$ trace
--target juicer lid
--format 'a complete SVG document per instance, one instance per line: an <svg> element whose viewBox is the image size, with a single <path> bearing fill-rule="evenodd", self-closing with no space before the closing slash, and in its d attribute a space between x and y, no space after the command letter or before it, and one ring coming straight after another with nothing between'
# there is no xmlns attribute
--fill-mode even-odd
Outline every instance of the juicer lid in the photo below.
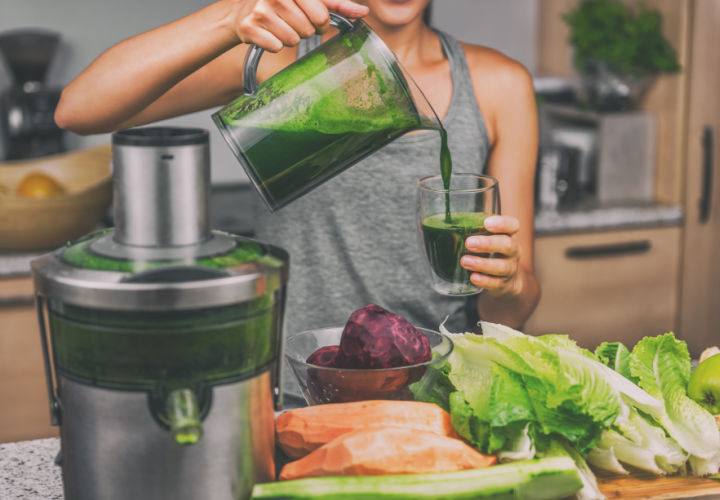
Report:
<svg viewBox="0 0 720 500"><path fill-rule="evenodd" d="M186 310L229 305L246 302L270 293L281 292L287 282L288 272L288 254L283 249L250 239L214 231L211 239L217 246L226 248L212 256L199 251L199 247L171 250L163 255L157 248L154 256L147 254L147 249L140 248L133 258L133 248L124 248L128 254L123 257L115 257L96 251L111 237L114 229L97 232L33 261L32 267L36 293L49 299L84 307L123 311L153 311Z"/></svg>

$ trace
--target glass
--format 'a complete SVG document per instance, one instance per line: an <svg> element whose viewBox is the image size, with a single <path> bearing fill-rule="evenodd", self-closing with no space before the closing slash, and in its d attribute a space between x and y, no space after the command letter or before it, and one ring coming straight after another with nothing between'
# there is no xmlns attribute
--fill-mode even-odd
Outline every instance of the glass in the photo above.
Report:
<svg viewBox="0 0 720 500"><path fill-rule="evenodd" d="M469 253L465 246L465 239L471 235L489 234L484 228L484 221L487 216L500 213L500 197L497 179L489 176L464 173L452 173L450 190L444 188L441 176L426 177L418 181L416 213L419 241L429 275L432 288L440 294L458 296L478 294L483 290L470 282L470 272L460 265L460 259L463 254Z"/></svg>
<svg viewBox="0 0 720 500"><path fill-rule="evenodd" d="M438 332L418 328L429 339L432 350L432 360L407 366L383 369L351 369L328 367L313 365L306 362L309 356L321 347L339 345L343 328L337 327L301 332L288 337L285 346L285 358L300 387L308 405L381 399L386 400L426 400L433 389L442 368L453 350L453 344L449 337Z"/></svg>
<svg viewBox="0 0 720 500"><path fill-rule="evenodd" d="M245 94L211 116L257 190L272 212L280 208L338 174L386 144L412 130L441 128L438 118L420 90L381 39L361 19L352 23L332 12L332 22L341 32L261 84L257 84L255 72L262 49L251 47L245 65Z"/></svg>

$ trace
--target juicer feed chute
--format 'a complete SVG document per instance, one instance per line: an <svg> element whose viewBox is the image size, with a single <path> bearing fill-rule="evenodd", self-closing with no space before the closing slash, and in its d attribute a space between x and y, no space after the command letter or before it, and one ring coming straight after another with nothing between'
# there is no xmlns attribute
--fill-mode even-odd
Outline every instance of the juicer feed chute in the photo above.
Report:
<svg viewBox="0 0 720 500"><path fill-rule="evenodd" d="M255 482L274 480L274 411L281 402L279 374L288 254L282 249L209 228L209 159L207 130L148 126L113 134L114 200L115 229L100 230L32 262L53 423L60 426L64 491L66 499L245 499Z"/></svg>

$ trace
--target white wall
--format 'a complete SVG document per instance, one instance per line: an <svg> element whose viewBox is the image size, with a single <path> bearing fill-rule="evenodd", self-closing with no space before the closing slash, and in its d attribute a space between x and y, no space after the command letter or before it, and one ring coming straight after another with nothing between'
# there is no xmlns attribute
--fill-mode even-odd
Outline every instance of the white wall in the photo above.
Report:
<svg viewBox="0 0 720 500"><path fill-rule="evenodd" d="M438 28L449 32L462 41L488 46L500 51L524 64L529 71L534 72L536 68L536 51L537 35L536 18L540 0L434 0L432 7L432 24Z"/></svg>
<svg viewBox="0 0 720 500"><path fill-rule="evenodd" d="M62 86L66 84L106 48L123 39L187 14L207 4L212 0L0 0L0 31L23 27L37 27L55 30L63 35L63 45L49 74L50 83ZM535 64L535 30L536 0L434 0L433 21L436 26L452 33L462 40L492 46L519 60L532 71ZM169 120L170 124L208 128L211 134L212 178L215 183L246 182L247 179L210 118L211 110ZM109 135L80 137L70 134L68 143L73 148L87 146L109 141ZM0 64L0 90L9 84L8 75Z"/></svg>
<svg viewBox="0 0 720 500"><path fill-rule="evenodd" d="M55 30L62 34L63 46L48 76L51 84L65 85L105 49L123 39L185 15L208 4L212 0L0 0L0 31L18 28L37 27ZM239 182L248 182L245 175L210 118L211 110L169 120L166 124L207 128L211 135L211 150L212 178L214 183ZM108 134L81 137L70 133L68 143L72 149L111 141ZM6 68L0 66L0 90L10 84Z"/></svg>

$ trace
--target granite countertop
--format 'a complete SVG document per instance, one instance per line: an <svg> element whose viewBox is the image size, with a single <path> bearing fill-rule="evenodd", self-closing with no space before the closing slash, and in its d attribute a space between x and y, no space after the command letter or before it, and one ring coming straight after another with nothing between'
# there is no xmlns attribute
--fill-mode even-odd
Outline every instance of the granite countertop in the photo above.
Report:
<svg viewBox="0 0 720 500"><path fill-rule="evenodd" d="M589 203L562 210L551 210L539 211L535 216L535 232L537 236L585 232L644 228L651 227L678 226L682 224L684 218L682 207L675 205L669 205L658 203L641 203L603 206Z"/></svg>
<svg viewBox="0 0 720 500"><path fill-rule="evenodd" d="M48 438L14 443L0 443L0 499L15 500L63 500L61 469L53 463L60 448L60 438Z"/></svg>

